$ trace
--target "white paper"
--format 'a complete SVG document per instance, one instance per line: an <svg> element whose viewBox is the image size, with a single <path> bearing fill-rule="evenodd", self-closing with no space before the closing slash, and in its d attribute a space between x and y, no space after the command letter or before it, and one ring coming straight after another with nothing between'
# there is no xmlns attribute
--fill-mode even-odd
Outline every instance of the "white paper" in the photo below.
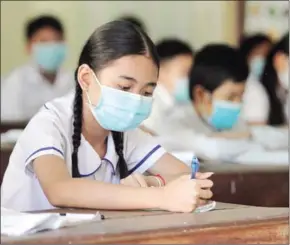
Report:
<svg viewBox="0 0 290 245"><path fill-rule="evenodd" d="M215 209L216 205L216 202L215 201L211 201L211 202L205 205L201 206L197 208L196 208L194 212L197 213L201 213L210 211L214 209Z"/></svg>
<svg viewBox="0 0 290 245"><path fill-rule="evenodd" d="M57 229L62 227L73 226L82 223L92 221L101 220L101 216L99 213L93 214L66 214L66 216L61 216L57 213L24 213L8 209L1 207L1 235L16 236L27 234L35 233L40 231L47 230Z"/></svg>

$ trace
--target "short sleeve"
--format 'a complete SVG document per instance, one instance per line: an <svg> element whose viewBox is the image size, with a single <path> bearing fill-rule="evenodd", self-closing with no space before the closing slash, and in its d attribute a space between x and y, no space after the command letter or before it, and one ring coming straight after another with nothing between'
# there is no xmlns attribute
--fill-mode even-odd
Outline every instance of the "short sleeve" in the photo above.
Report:
<svg viewBox="0 0 290 245"><path fill-rule="evenodd" d="M146 172L150 168L167 152L164 149L161 145L156 142L155 138L139 129L129 131L125 133L124 146L124 151L125 159L128 165L129 172L130 174L135 172L142 173Z"/></svg>
<svg viewBox="0 0 290 245"><path fill-rule="evenodd" d="M249 80L244 94L243 101L242 116L244 120L250 123L256 123L268 121L267 120L269 112L269 103L267 95L264 89L261 84L260 85L258 81L253 81Z"/></svg>
<svg viewBox="0 0 290 245"><path fill-rule="evenodd" d="M55 155L64 158L65 142L60 130L58 121L56 117L54 118L49 111L44 111L47 109L43 109L40 113L35 116L29 123L25 129L19 140L18 145L21 149L25 164L25 172L28 174L34 174L32 163L37 158L44 155Z"/></svg>

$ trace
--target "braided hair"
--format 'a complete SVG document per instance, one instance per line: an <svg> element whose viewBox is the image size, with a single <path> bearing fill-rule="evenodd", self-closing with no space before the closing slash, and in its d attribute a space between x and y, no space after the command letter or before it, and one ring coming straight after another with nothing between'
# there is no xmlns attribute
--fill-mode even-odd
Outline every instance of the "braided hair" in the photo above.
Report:
<svg viewBox="0 0 290 245"><path fill-rule="evenodd" d="M159 63L158 56L152 41L144 31L127 21L119 21L110 22L96 29L84 46L81 53L78 64L79 68L82 64L86 64L96 73L113 61L127 55L149 55L159 70ZM81 141L83 106L83 93L78 81L78 68L77 68L75 72L75 77L76 85L73 109L73 130L72 141L73 145L72 162L72 177L77 178L83 177L79 174L78 163L78 151ZM120 178L124 178L128 176L129 172L123 153L124 133L113 131L112 134L116 152L119 158L117 164L117 168L120 174Z"/></svg>

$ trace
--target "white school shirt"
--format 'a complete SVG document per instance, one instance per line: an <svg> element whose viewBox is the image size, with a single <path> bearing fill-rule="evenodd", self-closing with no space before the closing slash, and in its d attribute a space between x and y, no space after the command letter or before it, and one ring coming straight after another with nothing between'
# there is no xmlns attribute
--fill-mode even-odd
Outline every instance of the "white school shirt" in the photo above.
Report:
<svg viewBox="0 0 290 245"><path fill-rule="evenodd" d="M273 127L261 126L248 127L240 117L238 123L229 131L236 132L243 132L250 131L252 135L252 139L232 139L209 137L212 133L217 132L214 128L207 124L197 113L192 105L184 106L185 107L168 117L164 124L164 134L157 137L158 140L163 147L168 151L175 153L182 152L193 153L198 157L208 160L218 160L230 162L252 164L288 164L288 138L286 133L286 129L275 130Z"/></svg>
<svg viewBox="0 0 290 245"><path fill-rule="evenodd" d="M17 121L29 121L45 103L53 99L64 95L74 88L75 80L74 82L73 74L65 71L61 69L57 74L55 83L53 85L41 75L37 66L31 62L16 69L6 76L1 83L1 122L10 121L8 122Z"/></svg>
<svg viewBox="0 0 290 245"><path fill-rule="evenodd" d="M270 110L270 104L268 96L266 91L262 84L256 79L253 76L249 76L248 80L247 80L245 92L243 96L243 101L242 116L245 121L250 122L267 122ZM282 102L284 106L284 113L286 118L288 119L288 102L287 95L285 91L281 89L282 90L277 89L276 93Z"/></svg>
<svg viewBox="0 0 290 245"><path fill-rule="evenodd" d="M158 135L162 134L164 133L163 128L164 130L164 122L167 121L168 116L181 108L185 104L178 104L173 97L162 84L158 84L155 90L154 89L153 99L153 103L152 110L149 117L142 123L142 125L156 133Z"/></svg>
<svg viewBox="0 0 290 245"><path fill-rule="evenodd" d="M32 164L35 159L41 156L50 154L58 156L65 160L70 175L72 166L71 160L72 148L72 144L73 100L74 94L70 92L67 96L56 99L51 102L45 104L42 108L31 120L20 137L11 155L8 166L3 179L1 194L1 206L21 211L40 210L53 208L47 199L37 179L34 174ZM79 172L85 178L118 184L120 181L120 176L116 168L118 159L111 133L107 142L107 151L105 156L102 160L82 135L81 138L81 144L78 151ZM138 129L124 132L124 156L130 173L137 172L142 174L150 168L166 151L149 135Z"/></svg>
<svg viewBox="0 0 290 245"><path fill-rule="evenodd" d="M207 124L197 113L192 104L183 107L179 110L169 116L163 125L163 134L157 137L160 143L167 151L174 152L179 152L186 151L195 153L199 157L210 160L228 160L239 155L241 153L253 146L248 140L235 140L209 137L212 133L217 132L214 128ZM230 131L239 132L246 131L247 127L241 119Z"/></svg>

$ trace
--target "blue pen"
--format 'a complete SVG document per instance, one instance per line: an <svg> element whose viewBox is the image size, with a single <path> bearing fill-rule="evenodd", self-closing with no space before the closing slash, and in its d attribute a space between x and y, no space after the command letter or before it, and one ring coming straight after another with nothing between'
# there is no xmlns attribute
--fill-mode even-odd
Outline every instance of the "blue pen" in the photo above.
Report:
<svg viewBox="0 0 290 245"><path fill-rule="evenodd" d="M193 157L191 164L192 173L191 174L191 179L195 179L195 176L196 174L199 170L199 161L197 157Z"/></svg>

